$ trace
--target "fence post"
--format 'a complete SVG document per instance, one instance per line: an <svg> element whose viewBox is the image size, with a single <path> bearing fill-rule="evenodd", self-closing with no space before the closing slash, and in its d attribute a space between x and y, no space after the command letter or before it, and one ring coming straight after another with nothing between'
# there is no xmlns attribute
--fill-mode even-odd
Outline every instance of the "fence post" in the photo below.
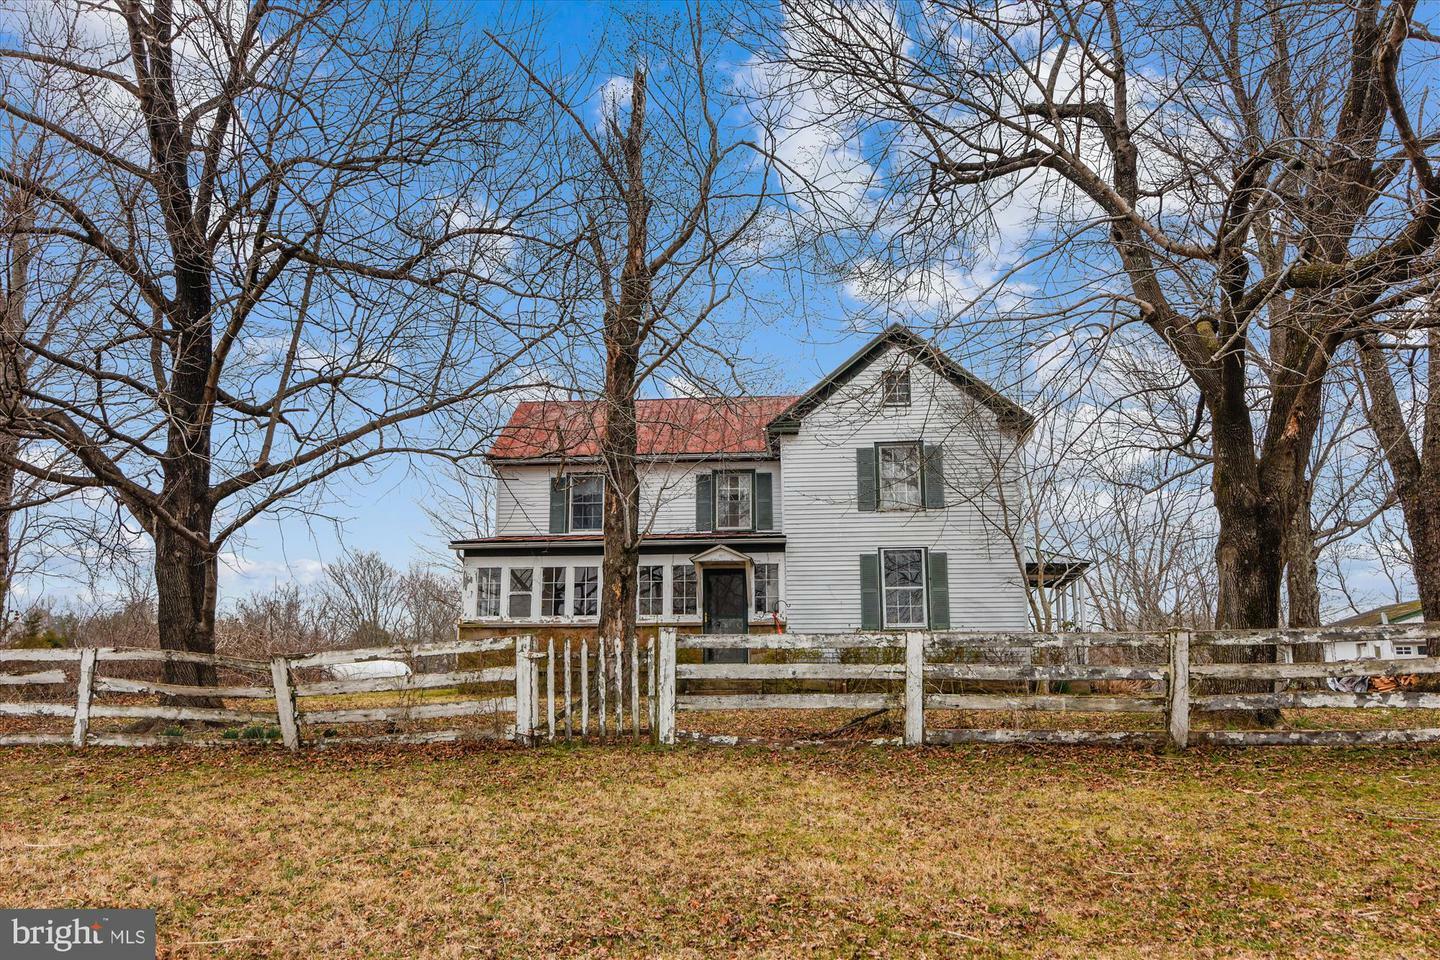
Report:
<svg viewBox="0 0 1440 960"><path fill-rule="evenodd" d="M571 639L567 637L564 642L563 675L563 686L565 706L565 739L567 743L571 741L573 736L573 725L574 705L572 701L571 656Z"/></svg>
<svg viewBox="0 0 1440 960"><path fill-rule="evenodd" d="M532 661L530 655L533 639L528 635L519 635L515 641L515 739L522 744L530 745L533 737L533 697L534 689L531 676Z"/></svg>
<svg viewBox="0 0 1440 960"><path fill-rule="evenodd" d="M630 638L631 684L631 702L632 740L639 741L641 727L639 687L640 676L638 639L633 633Z"/></svg>
<svg viewBox="0 0 1440 960"><path fill-rule="evenodd" d="M548 638L546 648L546 712L547 734L548 740L553 742L556 737L555 682L555 670L554 643L553 638Z"/></svg>
<svg viewBox="0 0 1440 960"><path fill-rule="evenodd" d="M905 634L904 732L904 744L911 746L923 745L925 728L924 707L924 633L912 631Z"/></svg>
<svg viewBox="0 0 1440 960"><path fill-rule="evenodd" d="M541 676L541 669L540 664L543 654L539 647L538 640L532 636L531 650L529 657L530 700L532 711L530 726L533 735L538 737L542 721L540 684Z"/></svg>
<svg viewBox="0 0 1440 960"><path fill-rule="evenodd" d="M658 652L657 707L656 740L660 745L671 745L675 744L676 705L676 630L672 628L663 628L660 633Z"/></svg>
<svg viewBox="0 0 1440 960"><path fill-rule="evenodd" d="M607 736L608 714L607 691L608 687L607 672L607 645L604 636L597 639L597 656L596 673L598 736L603 741Z"/></svg>
<svg viewBox="0 0 1440 960"><path fill-rule="evenodd" d="M1169 741L1175 749L1185 749L1188 745L1190 714L1190 631L1176 630L1171 635L1168 671L1167 710Z"/></svg>
<svg viewBox="0 0 1440 960"><path fill-rule="evenodd" d="M277 717L281 732L282 740L286 748L292 751L299 750L299 741L294 688L291 682L289 663L284 656L276 656L271 658L271 672L275 698Z"/></svg>
<svg viewBox="0 0 1440 960"><path fill-rule="evenodd" d="M91 700L93 696L95 667L98 651L94 648L85 648L81 650L79 664L76 707L72 732L72 746L77 749L85 747L88 733Z"/></svg>

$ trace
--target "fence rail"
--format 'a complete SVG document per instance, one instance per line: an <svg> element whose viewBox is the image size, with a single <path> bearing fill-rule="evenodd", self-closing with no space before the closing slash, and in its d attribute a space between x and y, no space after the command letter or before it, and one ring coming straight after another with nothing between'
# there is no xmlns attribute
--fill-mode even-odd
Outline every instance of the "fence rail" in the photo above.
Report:
<svg viewBox="0 0 1440 960"><path fill-rule="evenodd" d="M538 640L529 635L271 657L269 661L179 651L96 648L69 650L0 650L0 696L32 690L46 697L74 686L74 699L0 699L0 717L68 722L68 732L25 730L0 733L0 743L146 746L176 743L178 738L137 729L97 729L93 721L202 724L202 736L183 743L240 743L236 729L271 728L287 748L329 743L426 743L501 737L527 744L592 737L734 743L755 739L679 730L678 714L721 711L902 710L904 737L903 744L1010 743L1058 744L1168 741L1175 745L1330 745L1440 742L1440 727L1349 730L1190 730L1196 715L1267 710L1440 710L1440 685L1416 690L1411 679L1440 675L1440 656L1294 662L1298 646L1339 642L1425 642L1436 653L1440 625L1238 632L1211 631L1129 634L939 632L681 636L666 628L655 641ZM1163 726L1150 731L932 727L926 715L941 710L976 714L1127 714L1162 718ZM230 677L213 687L114 675L114 671L168 663L207 666ZM758 651L772 659L760 662L678 662L702 649ZM1392 689L1353 691L1313 686L1317 681L1386 678ZM349 676L343 668L399 660L405 669L393 675ZM1256 646L1274 647L1273 662L1232 662ZM438 729L399 729L403 725L485 719ZM400 703L377 703L382 696L400 697Z"/></svg>

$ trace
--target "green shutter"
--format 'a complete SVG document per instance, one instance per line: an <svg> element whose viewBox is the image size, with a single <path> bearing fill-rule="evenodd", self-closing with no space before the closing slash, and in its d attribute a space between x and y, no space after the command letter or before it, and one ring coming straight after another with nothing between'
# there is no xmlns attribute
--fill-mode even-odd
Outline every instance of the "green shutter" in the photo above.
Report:
<svg viewBox="0 0 1440 960"><path fill-rule="evenodd" d="M755 529L760 530L774 530L773 509L773 477L771 473L755 472L754 480Z"/></svg>
<svg viewBox="0 0 1440 960"><path fill-rule="evenodd" d="M696 474L696 532L710 531L714 529L714 507L713 474L709 472Z"/></svg>
<svg viewBox="0 0 1440 960"><path fill-rule="evenodd" d="M924 503L925 509L942 509L945 505L946 490L943 461L943 446L926 444L923 449L924 459L923 467Z"/></svg>
<svg viewBox="0 0 1440 960"><path fill-rule="evenodd" d="M929 625L932 630L943 630L950 628L950 607L948 581L948 563L946 553L928 552L928 563L927 590L929 602Z"/></svg>
<svg viewBox="0 0 1440 960"><path fill-rule="evenodd" d="M568 533L568 490L569 482L567 477L557 477L552 480L550 490L549 528L550 534L563 534Z"/></svg>
<svg viewBox="0 0 1440 960"><path fill-rule="evenodd" d="M875 511L878 507L876 449L872 446L856 449L857 484L857 508L861 511Z"/></svg>
<svg viewBox="0 0 1440 960"><path fill-rule="evenodd" d="M878 553L860 554L861 629L866 630L879 630L881 626L880 581L880 567Z"/></svg>

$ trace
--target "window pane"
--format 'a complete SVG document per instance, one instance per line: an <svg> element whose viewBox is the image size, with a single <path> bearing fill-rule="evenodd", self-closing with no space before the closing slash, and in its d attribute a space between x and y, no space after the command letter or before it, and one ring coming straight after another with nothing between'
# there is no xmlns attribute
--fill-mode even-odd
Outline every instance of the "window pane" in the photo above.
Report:
<svg viewBox="0 0 1440 960"><path fill-rule="evenodd" d="M921 458L919 444L895 444L882 446L879 452L880 491L879 496L881 509L894 509L917 508L921 505L921 484L920 480Z"/></svg>
<svg viewBox="0 0 1440 960"><path fill-rule="evenodd" d="M509 608L508 612L510 617L523 619L532 617L533 577L533 568L511 568L510 573L510 585Z"/></svg>
<svg viewBox="0 0 1440 960"><path fill-rule="evenodd" d="M638 571L638 613L643 616L659 616L663 614L664 595L663 591L664 567L660 565L641 565Z"/></svg>
<svg viewBox="0 0 1440 960"><path fill-rule="evenodd" d="M500 615L501 585L501 571L499 567L478 568L477 575L477 615L481 617L495 617Z"/></svg>
<svg viewBox="0 0 1440 960"><path fill-rule="evenodd" d="M566 567L545 567L543 570L541 616L564 616L566 608L565 600L566 586Z"/></svg>
<svg viewBox="0 0 1440 960"><path fill-rule="evenodd" d="M677 615L694 615L697 611L696 571L692 564L672 566L672 614Z"/></svg>
<svg viewBox="0 0 1440 960"><path fill-rule="evenodd" d="M750 502L751 478L748 473L732 473L717 474L717 526L726 529L743 529L751 526L751 507Z"/></svg>
<svg viewBox="0 0 1440 960"><path fill-rule="evenodd" d="M573 476L570 481L570 528L575 531L598 530L603 527L603 499L604 485L603 478L597 474Z"/></svg>
<svg viewBox="0 0 1440 960"><path fill-rule="evenodd" d="M779 565L775 563L756 563L754 567L754 612L758 614L769 614L777 611L780 598L779 581Z"/></svg>
<svg viewBox="0 0 1440 960"><path fill-rule="evenodd" d="M599 568L594 566L576 567L574 571L574 590L573 611L575 616L595 616L598 612L598 598Z"/></svg>

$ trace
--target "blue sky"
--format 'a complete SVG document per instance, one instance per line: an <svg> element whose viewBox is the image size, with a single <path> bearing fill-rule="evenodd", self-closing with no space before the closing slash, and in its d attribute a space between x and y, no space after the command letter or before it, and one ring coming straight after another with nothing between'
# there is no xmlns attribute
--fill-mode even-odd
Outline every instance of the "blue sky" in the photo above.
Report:
<svg viewBox="0 0 1440 960"><path fill-rule="evenodd" d="M335 558L344 549L378 551L399 567L413 560L443 560L444 536L436 531L421 505L432 493L425 476L440 476L438 464L392 462L368 477L353 476L330 487L326 507L327 519L285 517L256 520L230 552L222 569L222 600L293 579L308 582L318 576L321 563ZM742 349L764 369L752 385L756 392L801 392L855 351L872 331L854 331L846 316L841 285L810 278L804 302L793 301L766 325L749 333ZM575 2L536 3L532 8L487 2L472 4L471 20L478 31L499 14L524 17L533 8L542 23L542 44L561 58L584 56L597 48L613 18L615 7L607 2ZM736 49L734 61L726 65L731 72L742 68L744 52ZM654 9L683 8L681 3L640 4ZM756 283L778 288L778 281L755 277Z"/></svg>
<svg viewBox="0 0 1440 960"><path fill-rule="evenodd" d="M415 560L444 561L444 536L434 528L422 505L433 496L433 482L441 467L418 461L389 463L368 474L354 474L329 486L320 509L303 518L293 513L253 521L241 538L231 542L221 574L222 602L287 581L311 582L319 576L322 564L339 556L343 549L377 551L399 567ZM757 392L797 392L804 389L854 351L876 328L873 316L862 331L854 329L846 308L860 307L840 281L809 275L804 286L804 299L785 299L768 322L751 330L738 348L764 370L748 385ZM577 60L595 51L613 23L616 7L608 2L554 2L517 6L486 1L468 5L469 22L478 31L500 14L523 24L533 12L540 17L542 45L564 62ZM944 280L975 296L1025 253L1027 245L1035 240L1035 216L1023 203L1011 203L997 215L997 234L988 257ZM1023 356L1022 366L997 376L981 342L956 351L956 358L1013 393L1015 376L1034 372L1035 357ZM755 277L752 282L762 291L779 294L788 288L779 278ZM745 53L737 48L726 68L733 74L744 67ZM928 309L923 303L906 303L903 297L894 303L895 310ZM682 3L635 4L638 9L680 8ZM56 583L52 591L62 595L68 587Z"/></svg>

